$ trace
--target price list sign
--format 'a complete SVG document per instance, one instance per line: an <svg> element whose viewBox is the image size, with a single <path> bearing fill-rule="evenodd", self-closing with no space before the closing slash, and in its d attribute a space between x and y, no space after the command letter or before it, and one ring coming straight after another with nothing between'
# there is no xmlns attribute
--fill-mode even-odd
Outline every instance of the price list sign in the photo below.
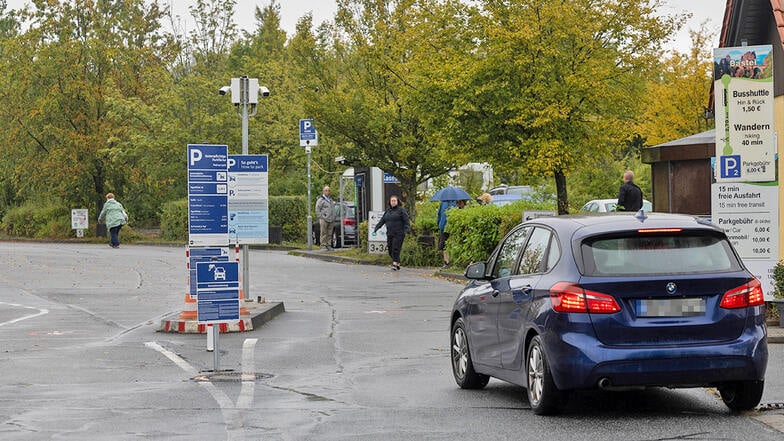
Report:
<svg viewBox="0 0 784 441"><path fill-rule="evenodd" d="M712 222L725 230L728 238L749 270L762 282L766 297L771 295L773 287L772 270L778 259L779 252L778 213L778 186L774 184L732 183L718 183L712 185Z"/></svg>
<svg viewBox="0 0 784 441"><path fill-rule="evenodd" d="M774 96L773 73L773 51L771 45L737 47L714 49L714 92L716 131L716 155L717 159L716 182L769 182L775 180Z"/></svg>
<svg viewBox="0 0 784 441"><path fill-rule="evenodd" d="M373 236L373 230L380 221L384 213L383 211L368 211L368 254L383 254L387 252L387 248L386 225L383 226L377 231L375 236Z"/></svg>

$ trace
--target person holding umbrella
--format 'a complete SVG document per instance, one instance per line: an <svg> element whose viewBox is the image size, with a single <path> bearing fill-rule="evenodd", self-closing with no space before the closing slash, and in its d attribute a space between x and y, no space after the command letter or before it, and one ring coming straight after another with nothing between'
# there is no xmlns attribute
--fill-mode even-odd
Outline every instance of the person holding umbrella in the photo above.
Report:
<svg viewBox="0 0 784 441"><path fill-rule="evenodd" d="M444 268L448 267L450 263L449 254L445 247L445 243L449 235L445 230L447 222L447 211L451 208L455 206L461 209L465 206L466 201L471 199L470 195L462 189L454 186L447 186L436 192L430 200L432 202L439 201L441 202L438 213L439 238L438 249L443 252Z"/></svg>
<svg viewBox="0 0 784 441"><path fill-rule="evenodd" d="M449 233L445 231L447 223L447 211L455 206L459 209L465 208L466 200L459 200L457 201L441 201L438 212L438 225L440 234L439 235L438 249L443 252L443 259L444 263L443 268L448 268L450 264L449 254L447 249L445 247L445 243L449 236Z"/></svg>
<svg viewBox="0 0 784 441"><path fill-rule="evenodd" d="M389 254L392 260L391 268L395 271L400 270L400 255L405 234L410 232L410 220L407 211L401 206L397 195L391 195L389 202L389 207L384 213L382 217L374 229L372 235L376 236L377 232L382 226L386 225L387 244Z"/></svg>

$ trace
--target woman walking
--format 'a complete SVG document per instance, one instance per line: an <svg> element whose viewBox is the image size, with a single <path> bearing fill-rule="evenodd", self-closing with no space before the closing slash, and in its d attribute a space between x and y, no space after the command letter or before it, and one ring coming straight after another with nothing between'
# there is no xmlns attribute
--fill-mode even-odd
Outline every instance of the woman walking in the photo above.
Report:
<svg viewBox="0 0 784 441"><path fill-rule="evenodd" d="M105 222L110 232L110 246L113 248L119 248L119 232L123 225L127 222L128 218L123 206L115 199L115 195L109 192L106 196L106 201L99 215L98 220L99 224Z"/></svg>
<svg viewBox="0 0 784 441"><path fill-rule="evenodd" d="M377 231L386 224L388 252L392 260L392 269L396 271L400 269L400 254L405 234L410 232L410 220L407 212L400 204L398 196L392 195L389 202L389 207L385 212L379 222L375 227L372 235L375 236Z"/></svg>

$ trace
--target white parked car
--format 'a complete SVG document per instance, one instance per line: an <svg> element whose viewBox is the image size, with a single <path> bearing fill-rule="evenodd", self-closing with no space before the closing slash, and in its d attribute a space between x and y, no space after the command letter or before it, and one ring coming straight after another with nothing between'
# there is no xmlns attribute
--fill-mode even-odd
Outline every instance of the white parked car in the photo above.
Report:
<svg viewBox="0 0 784 441"><path fill-rule="evenodd" d="M579 211L581 212L598 213L615 212L617 207L617 199L598 199L596 200L592 200L586 203ZM653 211L652 204L650 201L643 199L643 205L642 209L647 212Z"/></svg>

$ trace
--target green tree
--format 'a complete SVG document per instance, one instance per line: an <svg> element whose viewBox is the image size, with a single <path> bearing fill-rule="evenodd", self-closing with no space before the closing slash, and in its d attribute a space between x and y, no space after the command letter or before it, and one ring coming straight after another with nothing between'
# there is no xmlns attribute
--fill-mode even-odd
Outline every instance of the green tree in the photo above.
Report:
<svg viewBox="0 0 784 441"><path fill-rule="evenodd" d="M651 78L646 85L647 89L640 103L640 116L636 125L637 132L646 139L647 145L655 145L688 136L710 129L708 122L703 116L707 106L712 82L712 58L711 45L714 35L708 31L706 25L702 24L698 30L690 30L691 48L688 54L674 52L664 59L660 66L659 74Z"/></svg>
<svg viewBox="0 0 784 441"><path fill-rule="evenodd" d="M471 18L476 48L451 62L456 67L444 72L450 76L441 78L431 96L432 107L441 113L449 116L444 125L459 149L471 151L477 160L486 159L496 167L518 167L530 175L555 177L559 213L568 213L567 176L589 158L607 156L632 134L630 128L636 114L635 107L644 89L645 79L660 63L661 46L684 19L660 16L656 12L661 3L657 0L576 0L567 3L555 0L527 0L508 2L480 1L482 9Z"/></svg>
<svg viewBox="0 0 784 441"><path fill-rule="evenodd" d="M1 62L10 69L3 80L9 87L0 92L7 104L5 113L11 122L3 140L9 147L9 154L21 159L14 167L15 190L24 199L45 195L58 195L69 205L101 207L104 194L110 190L122 195L137 171L127 164L119 142L127 133L122 122L113 118L114 102L132 97L143 101L153 101L158 84L151 84L149 73L165 64L168 40L159 31L160 9L141 0L114 2L79 0L64 2L48 2L40 0L33 3L36 8L21 15L30 25L26 31L5 42L13 49L13 57L3 57Z"/></svg>
<svg viewBox="0 0 784 441"><path fill-rule="evenodd" d="M422 116L419 89L425 77L422 73L432 68L431 62L417 55L426 41L416 37L431 31L435 25L423 19L432 11L439 9L439 1L398 0L394 1L366 0L339 0L336 27L332 33L322 32L306 53L300 53L299 60L306 75L317 81L320 92L311 94L315 118L325 136L340 145L340 153L354 165L376 166L397 177L409 199L412 217L416 216L413 202L417 186L431 178L442 175L457 166L455 158L444 154L445 139L437 134Z"/></svg>

